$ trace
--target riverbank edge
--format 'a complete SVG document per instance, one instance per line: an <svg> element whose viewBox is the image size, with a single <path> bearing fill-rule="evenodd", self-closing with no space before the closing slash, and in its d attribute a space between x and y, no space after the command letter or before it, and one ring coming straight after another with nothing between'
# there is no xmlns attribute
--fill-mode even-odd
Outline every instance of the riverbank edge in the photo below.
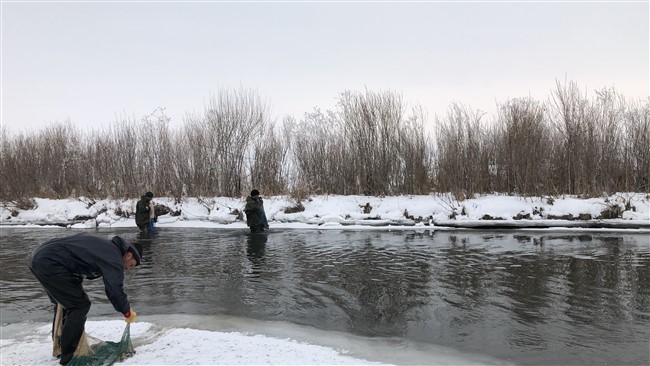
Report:
<svg viewBox="0 0 650 366"><path fill-rule="evenodd" d="M274 222L270 222L271 227L292 229L344 229L365 228L399 230L427 229L431 230L440 229L491 229L495 230L506 229L601 229L650 231L650 220L634 220L612 219L607 220L572 221L566 220L519 220L515 221L497 220L454 220L436 221L423 223L410 220L349 220L337 223ZM122 228L136 228L135 224L130 225L129 220L125 220L111 224L99 224L92 220L72 220L64 222L0 222L0 227L9 228L25 228L42 227L87 229L115 227ZM157 226L161 228L200 227L208 229L241 229L247 226L242 222L227 224L214 223L208 220L186 220L173 223L166 223Z"/></svg>

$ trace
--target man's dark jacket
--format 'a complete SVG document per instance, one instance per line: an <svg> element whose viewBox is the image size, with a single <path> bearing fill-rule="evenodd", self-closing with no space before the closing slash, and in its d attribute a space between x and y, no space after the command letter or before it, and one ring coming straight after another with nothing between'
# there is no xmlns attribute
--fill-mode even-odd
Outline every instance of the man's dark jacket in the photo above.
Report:
<svg viewBox="0 0 650 366"><path fill-rule="evenodd" d="M30 266L37 266L42 274L55 276L64 273L79 275L89 279L103 278L106 294L115 310L123 314L131 309L126 295L123 290L124 272L124 266L123 257L130 246L116 235L111 241L85 233L80 233L72 236L50 240L33 251Z"/></svg>
<svg viewBox="0 0 650 366"><path fill-rule="evenodd" d="M150 219L150 209L149 205L150 201L147 197L143 195L136 205L136 211L135 218L136 224L141 230L145 228Z"/></svg>
<svg viewBox="0 0 650 366"><path fill-rule="evenodd" d="M263 200L258 196L253 197L249 196L246 199L246 204L244 209L245 215L246 213L247 224L252 230L257 231L263 231L264 228L268 228L264 211Z"/></svg>

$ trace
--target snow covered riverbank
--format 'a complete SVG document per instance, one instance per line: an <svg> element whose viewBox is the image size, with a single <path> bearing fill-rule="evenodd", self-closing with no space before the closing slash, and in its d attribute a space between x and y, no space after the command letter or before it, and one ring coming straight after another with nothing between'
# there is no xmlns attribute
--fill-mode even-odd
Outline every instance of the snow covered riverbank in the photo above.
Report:
<svg viewBox="0 0 650 366"><path fill-rule="evenodd" d="M633 229L650 230L650 195L643 193L619 193L611 196L583 199L573 196L549 197L523 197L500 195L480 196L460 201L449 195L435 195L380 197L325 195L313 196L299 202L290 196L277 196L265 198L266 213L272 227L325 229L346 227L353 228L443 228L447 227L486 228L539 228L552 227ZM38 198L32 200L33 207L22 209L11 203L4 203L0 210L0 225L22 225L61 226L75 228L116 227L135 227L134 214L137 199L117 199L95 200L83 198L57 200ZM246 198L209 197L176 199L165 197L155 197L154 202L159 210L166 213L160 216L157 225L161 227L192 227L245 228L245 218L242 212Z"/></svg>
<svg viewBox="0 0 650 366"><path fill-rule="evenodd" d="M181 320L183 324L170 324L169 316L145 316L142 321L132 324L131 331L135 354L115 365L398 365L402 364L459 365L507 365L511 363L485 355L464 353L447 347L410 342L399 338L364 337L281 322L266 322L223 316L202 316L178 314L173 317ZM2 326L3 336L0 340L0 360L2 365L58 365L58 360L52 356L51 324L35 323L22 323ZM118 342L124 330L123 320L89 320L86 325L86 333L104 341Z"/></svg>

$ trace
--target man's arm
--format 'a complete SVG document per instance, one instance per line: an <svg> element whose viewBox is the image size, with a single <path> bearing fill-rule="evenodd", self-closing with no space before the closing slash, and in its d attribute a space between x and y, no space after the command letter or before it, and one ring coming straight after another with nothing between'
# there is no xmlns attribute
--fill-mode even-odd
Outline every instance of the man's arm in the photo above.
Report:
<svg viewBox="0 0 650 366"><path fill-rule="evenodd" d="M105 288L105 292L107 297L113 306L115 310L123 314L127 313L130 309L130 305L127 296L123 291L124 272L121 263L119 268L112 267L103 269L103 280Z"/></svg>

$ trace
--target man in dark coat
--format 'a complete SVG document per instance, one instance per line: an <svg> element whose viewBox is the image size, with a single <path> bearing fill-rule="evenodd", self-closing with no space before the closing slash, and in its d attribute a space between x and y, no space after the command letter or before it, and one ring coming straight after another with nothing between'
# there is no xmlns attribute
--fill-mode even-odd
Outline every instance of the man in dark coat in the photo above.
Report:
<svg viewBox="0 0 650 366"><path fill-rule="evenodd" d="M251 195L246 199L246 203L244 211L246 215L247 220L247 224L253 233L261 232L269 228L268 223L264 209L263 201L259 194L258 190L255 189L251 191Z"/></svg>
<svg viewBox="0 0 650 366"><path fill-rule="evenodd" d="M155 214L151 202L153 196L153 192L146 192L136 204L136 211L135 218L136 224L140 230L153 230L153 224L155 221Z"/></svg>
<svg viewBox="0 0 650 366"><path fill-rule="evenodd" d="M87 315L91 305L90 299L83 289L82 283L85 278L90 280L103 277L105 292L114 309L124 315L126 323L130 323L136 320L136 313L131 307L126 295L123 290L124 272L140 264L142 259L140 250L117 235L108 240L85 233L51 240L44 243L33 251L30 259L29 266L32 272L45 289L50 300L55 306L55 314L57 305L63 306L63 324L60 339L61 354L60 364L66 364L71 360L83 334Z"/></svg>

